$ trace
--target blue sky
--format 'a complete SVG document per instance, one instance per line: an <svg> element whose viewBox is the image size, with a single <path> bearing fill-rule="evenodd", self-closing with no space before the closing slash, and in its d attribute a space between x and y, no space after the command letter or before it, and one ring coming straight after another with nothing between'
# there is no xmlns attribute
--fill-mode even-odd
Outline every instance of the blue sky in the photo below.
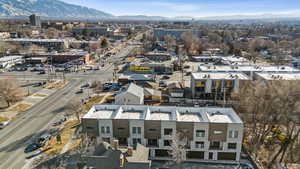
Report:
<svg viewBox="0 0 300 169"><path fill-rule="evenodd" d="M84 6L97 9L102 11L116 15L148 15L171 16L191 16L195 17L210 16L218 16L235 15L240 14L244 15L261 14L271 13L276 14L300 14L300 0L61 0L70 3Z"/></svg>

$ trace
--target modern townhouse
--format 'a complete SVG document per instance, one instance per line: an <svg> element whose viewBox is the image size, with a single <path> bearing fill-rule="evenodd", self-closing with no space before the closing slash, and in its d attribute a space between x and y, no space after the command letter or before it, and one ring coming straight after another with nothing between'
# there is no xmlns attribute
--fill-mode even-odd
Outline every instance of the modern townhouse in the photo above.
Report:
<svg viewBox="0 0 300 169"><path fill-rule="evenodd" d="M192 97L195 99L213 100L217 100L224 99L224 97L228 97L232 94L231 93L235 92L237 93L242 85L246 82L250 80L250 79L246 74L238 72L200 72L196 73L192 73L191 76L191 85Z"/></svg>
<svg viewBox="0 0 300 169"><path fill-rule="evenodd" d="M198 68L198 72L240 72L244 73L250 77L252 79L256 78L255 77L255 73L262 72L276 73L291 72L300 72L300 69L295 68L291 66L282 65L274 66L267 66L249 65L200 65Z"/></svg>
<svg viewBox="0 0 300 169"><path fill-rule="evenodd" d="M150 159L170 159L170 154L172 141L176 133L179 133L186 138L187 160L195 161L207 160L211 161L224 160L237 163L240 159L243 135L243 123L232 108L210 108L180 107L158 106L130 105L94 105L82 119L83 130L88 135L95 138L99 141L114 143L117 141L120 146L126 146L134 147L139 143L150 148Z"/></svg>

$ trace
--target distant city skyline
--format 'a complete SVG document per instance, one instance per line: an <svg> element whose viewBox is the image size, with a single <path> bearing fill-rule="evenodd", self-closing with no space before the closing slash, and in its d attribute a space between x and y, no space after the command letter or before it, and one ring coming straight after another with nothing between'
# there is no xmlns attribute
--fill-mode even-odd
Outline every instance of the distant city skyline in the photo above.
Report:
<svg viewBox="0 0 300 169"><path fill-rule="evenodd" d="M295 15L300 16L300 10L299 8L300 4L300 0L242 0L200 0L195 2L195 0L126 0L109 0L111 1L103 0L62 0L62 1L73 4L89 7L119 16L122 15L138 15L161 16L169 17L184 16L198 17L217 16L244 15L253 15L272 14Z"/></svg>

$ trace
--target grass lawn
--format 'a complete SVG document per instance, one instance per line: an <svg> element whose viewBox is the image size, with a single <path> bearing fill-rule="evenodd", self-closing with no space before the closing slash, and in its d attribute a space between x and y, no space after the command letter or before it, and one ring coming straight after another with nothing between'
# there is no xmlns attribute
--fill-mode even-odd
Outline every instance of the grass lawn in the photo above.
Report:
<svg viewBox="0 0 300 169"><path fill-rule="evenodd" d="M60 153L73 135L76 129L76 128L80 123L80 122L76 120L72 120L72 121L67 122L63 128L60 134L61 134L61 143L58 143L56 139L56 137L52 137L45 147L43 148L46 150L45 154L50 155L56 155ZM77 143L77 141L79 146L80 142L80 139L78 139L74 142ZM73 146L72 144L70 148L74 147ZM47 150L48 149L50 150Z"/></svg>
<svg viewBox="0 0 300 169"><path fill-rule="evenodd" d="M37 93L32 96L42 97L46 97L48 95L40 93Z"/></svg>
<svg viewBox="0 0 300 169"><path fill-rule="evenodd" d="M104 97L105 96L96 96L92 97L89 101L90 102L87 102L84 106L84 110L86 111L90 110L91 107L95 104L99 104L102 100Z"/></svg>
<svg viewBox="0 0 300 169"><path fill-rule="evenodd" d="M19 104L13 107L8 109L9 111L14 112L24 112L28 110L28 109L32 107L32 105L28 104Z"/></svg>
<svg viewBox="0 0 300 169"><path fill-rule="evenodd" d="M9 118L2 116L0 116L0 122L4 122L9 120Z"/></svg>
<svg viewBox="0 0 300 169"><path fill-rule="evenodd" d="M68 84L70 82L65 80L60 80L60 81L47 84L44 88L49 89L51 89L56 88L54 89L62 88Z"/></svg>

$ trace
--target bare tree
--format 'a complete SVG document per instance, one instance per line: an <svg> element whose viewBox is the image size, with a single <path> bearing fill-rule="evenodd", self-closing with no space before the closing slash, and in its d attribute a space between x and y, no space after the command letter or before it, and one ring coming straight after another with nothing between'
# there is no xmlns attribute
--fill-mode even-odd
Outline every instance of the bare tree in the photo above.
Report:
<svg viewBox="0 0 300 169"><path fill-rule="evenodd" d="M91 85L91 88L93 88L93 91L96 93L101 92L103 90L103 86L101 82L102 81L93 81Z"/></svg>
<svg viewBox="0 0 300 169"><path fill-rule="evenodd" d="M184 33L183 33L181 37L184 42L184 48L187 54L190 55L197 55L202 53L203 47L201 43L200 39L191 32L186 32Z"/></svg>
<svg viewBox="0 0 300 169"><path fill-rule="evenodd" d="M176 45L176 41L175 38L170 35L166 35L164 38L164 40L166 43L168 51L170 51L170 49Z"/></svg>
<svg viewBox="0 0 300 169"><path fill-rule="evenodd" d="M22 100L22 99L24 95L22 88L19 87L17 82L16 79L11 78L8 78L0 80L0 99L6 102L7 103L7 107L9 107L11 104L19 101Z"/></svg>
<svg viewBox="0 0 300 169"><path fill-rule="evenodd" d="M299 138L300 128L296 126L299 122L300 110L300 90L299 83L297 82L274 80L276 81L262 82L251 82L244 85L238 95L239 105L238 109L245 123L245 142L252 154L257 158L261 158L266 163L266 167L271 168L275 165L273 164L291 161L287 155L292 148L293 150L296 144L294 144ZM267 154L261 155L262 148L267 151Z"/></svg>
<svg viewBox="0 0 300 169"><path fill-rule="evenodd" d="M182 169L182 164L186 159L186 152L187 138L185 137L180 133L175 133L177 134L173 135L171 145L171 149L170 154L177 167L177 169Z"/></svg>
<svg viewBox="0 0 300 169"><path fill-rule="evenodd" d="M66 106L65 108L68 114L71 115L75 115L78 121L80 121L80 116L82 112L82 104L79 98L77 97L76 97L71 100L69 102Z"/></svg>

